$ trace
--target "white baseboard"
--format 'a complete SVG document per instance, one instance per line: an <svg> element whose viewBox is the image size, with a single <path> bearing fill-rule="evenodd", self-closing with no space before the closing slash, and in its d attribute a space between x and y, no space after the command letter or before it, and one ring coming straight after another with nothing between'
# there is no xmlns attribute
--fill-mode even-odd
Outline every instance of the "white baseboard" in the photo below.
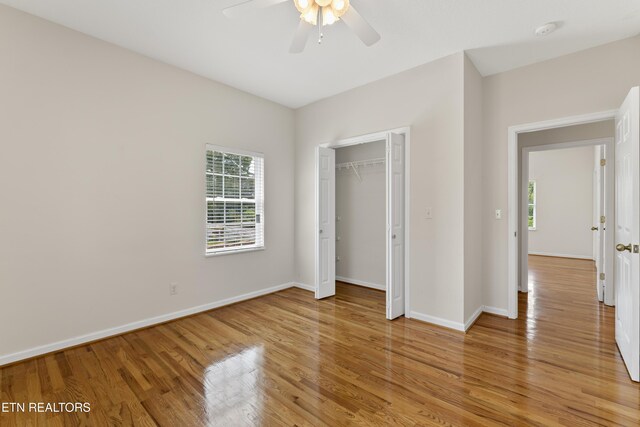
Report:
<svg viewBox="0 0 640 427"><path fill-rule="evenodd" d="M386 291L386 285L382 285L364 281L356 279L344 277L342 276L336 276L336 280L352 284L370 288L380 290Z"/></svg>
<svg viewBox="0 0 640 427"><path fill-rule="evenodd" d="M464 330L465 332L474 324L478 317L482 314L484 308L485 307L481 306L477 308L477 309L464 324Z"/></svg>
<svg viewBox="0 0 640 427"><path fill-rule="evenodd" d="M293 286L301 289L313 292L315 292L315 286L310 285L301 283L294 283Z"/></svg>
<svg viewBox="0 0 640 427"><path fill-rule="evenodd" d="M456 322L434 316L424 314L417 312L413 311L409 314L411 318L436 325L455 330L464 332L465 325L460 322Z"/></svg>
<svg viewBox="0 0 640 427"><path fill-rule="evenodd" d="M488 306L484 306L483 309L484 312L500 316L507 317L508 317L508 311L509 310L500 308Z"/></svg>
<svg viewBox="0 0 640 427"><path fill-rule="evenodd" d="M593 256L578 255L572 254L551 253L547 252L539 252L535 251L537 252L530 252L527 254L532 255L544 256L553 257L569 258L580 259L593 260Z"/></svg>
<svg viewBox="0 0 640 427"><path fill-rule="evenodd" d="M409 317L418 320L451 329L458 331L466 332L474 323L480 315L484 312L501 316L508 317L508 313L506 309L487 306L480 306L464 324L441 318L413 311L411 312Z"/></svg>
<svg viewBox="0 0 640 427"><path fill-rule="evenodd" d="M260 290L202 305L142 320L115 327L48 344L10 354L0 355L0 366L41 355L87 343L139 329L198 313L207 311L224 306L273 293L296 286L294 283L287 283Z"/></svg>

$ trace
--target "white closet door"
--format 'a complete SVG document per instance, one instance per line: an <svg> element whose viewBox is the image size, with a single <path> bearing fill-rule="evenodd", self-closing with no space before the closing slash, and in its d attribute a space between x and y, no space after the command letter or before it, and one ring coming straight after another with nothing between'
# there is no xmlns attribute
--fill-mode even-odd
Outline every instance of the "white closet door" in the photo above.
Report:
<svg viewBox="0 0 640 427"><path fill-rule="evenodd" d="M620 109L616 119L615 160L615 240L617 252L615 258L615 294L616 300L615 331L616 341L631 378L638 382L640 378L640 257L638 247L640 240L640 90L636 86L630 92Z"/></svg>
<svg viewBox="0 0 640 427"><path fill-rule="evenodd" d="M387 232L387 319L394 319L405 314L405 255L404 251L405 233L405 226L404 222L405 216L405 196L404 192L405 172L405 151L404 136L390 133L387 138Z"/></svg>
<svg viewBox="0 0 640 427"><path fill-rule="evenodd" d="M320 299L335 295L335 189L336 185L335 174L335 150L327 148L318 147L316 154L316 198L317 202L316 211L316 284L315 297Z"/></svg>

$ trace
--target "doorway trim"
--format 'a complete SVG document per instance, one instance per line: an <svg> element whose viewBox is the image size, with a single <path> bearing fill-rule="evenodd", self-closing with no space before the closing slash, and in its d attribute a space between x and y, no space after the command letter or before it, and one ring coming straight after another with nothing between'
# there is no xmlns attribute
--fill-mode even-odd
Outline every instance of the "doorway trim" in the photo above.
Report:
<svg viewBox="0 0 640 427"><path fill-rule="evenodd" d="M403 134L405 141L405 148L404 171L405 175L404 184L404 255L405 259L404 266L405 318L410 318L411 297L410 274L410 177L410 138L411 128L408 126L382 131L341 139L327 143L319 144L318 147L335 149L383 140L386 140L388 133ZM386 280L385 289L389 292L390 281ZM314 262L317 267L318 261L318 255L316 252ZM386 267L387 271L389 267L389 259L385 260ZM389 153L385 153L385 158L388 163ZM318 287L316 282L313 287Z"/></svg>
<svg viewBox="0 0 640 427"><path fill-rule="evenodd" d="M510 126L508 130L508 257L507 261L508 265L507 290L508 306L508 318L513 319L518 319L518 287L520 273L518 263L520 240L518 233L518 205L519 201L518 178L520 172L518 166L519 155L518 144L518 134L527 132L538 131L597 122L615 119L618 110L610 110L600 112L566 117L562 118L530 123Z"/></svg>

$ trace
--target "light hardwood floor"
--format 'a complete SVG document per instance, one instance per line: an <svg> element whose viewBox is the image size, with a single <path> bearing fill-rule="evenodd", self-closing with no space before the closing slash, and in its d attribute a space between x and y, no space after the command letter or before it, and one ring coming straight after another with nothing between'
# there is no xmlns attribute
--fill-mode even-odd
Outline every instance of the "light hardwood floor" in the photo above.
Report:
<svg viewBox="0 0 640 427"><path fill-rule="evenodd" d="M384 293L339 283L337 297L317 302L309 291L292 289L173 322L35 359L0 369L0 402L87 401L92 405L90 414L24 415L0 414L0 425L129 425L200 426L286 425L311 426L378 425L390 426L473 425L638 425L640 418L640 386L630 381L614 342L614 309L602 306L595 300L593 263L586 261L531 256L529 274L535 290L520 297L521 319L514 321L484 313L467 335L405 318L390 322L384 319Z"/></svg>

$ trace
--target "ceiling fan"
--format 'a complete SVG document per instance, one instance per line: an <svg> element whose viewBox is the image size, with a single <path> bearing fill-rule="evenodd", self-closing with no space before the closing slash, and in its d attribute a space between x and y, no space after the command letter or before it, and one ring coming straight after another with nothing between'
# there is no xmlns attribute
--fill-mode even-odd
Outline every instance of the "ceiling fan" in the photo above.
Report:
<svg viewBox="0 0 640 427"><path fill-rule="evenodd" d="M300 13L300 22L294 35L289 52L294 53L301 53L305 48L308 38L315 26L318 28L318 43L322 42L323 35L322 28L341 20L369 47L380 40L380 36L362 16L354 9L349 0L293 0L294 5ZM247 11L269 7L292 0L249 0L236 5L223 9L223 13L230 18L242 15Z"/></svg>

